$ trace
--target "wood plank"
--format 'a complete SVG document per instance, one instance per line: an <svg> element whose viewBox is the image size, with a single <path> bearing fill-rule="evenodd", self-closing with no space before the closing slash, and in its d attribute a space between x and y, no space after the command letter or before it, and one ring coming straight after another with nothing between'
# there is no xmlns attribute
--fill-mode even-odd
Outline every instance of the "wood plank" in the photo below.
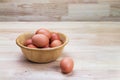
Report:
<svg viewBox="0 0 120 80"><path fill-rule="evenodd" d="M120 31L119 22L0 22L0 79L3 80L39 80L37 79L44 80L48 79L57 80L64 80L62 79L69 80L95 80L119 80L120 78ZM69 38L69 42L67 46L65 47L63 52L61 56L55 61L50 63L45 64L41 64L33 63L27 60L23 54L20 49L16 44L15 41L18 35L19 35L24 32L32 31L32 32L39 28L44 27L54 31L57 31L65 33ZM61 73L60 66L60 61L65 57L69 57L73 58L75 66L73 72L66 74Z"/></svg>
<svg viewBox="0 0 120 80"><path fill-rule="evenodd" d="M120 4L120 0L28 0L30 1L24 0L0 0L0 21L120 21Z"/></svg>

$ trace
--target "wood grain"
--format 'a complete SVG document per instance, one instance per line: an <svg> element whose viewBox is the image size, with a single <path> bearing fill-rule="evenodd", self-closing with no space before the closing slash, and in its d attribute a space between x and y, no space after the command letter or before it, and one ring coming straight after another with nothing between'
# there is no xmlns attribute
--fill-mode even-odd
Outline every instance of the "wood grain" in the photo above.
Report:
<svg viewBox="0 0 120 80"><path fill-rule="evenodd" d="M120 26L119 28L120 23L118 22L0 22L0 79L3 80L120 80ZM18 35L25 32L29 32L34 31L40 27L44 27L54 31L58 31L63 33L67 35L68 36L70 40L68 44L65 48L62 54L56 61L46 64L39 64L30 62L26 60L22 53L20 49L16 44L15 41ZM75 64L73 72L66 74L61 73L60 67L59 64L61 59L68 56L72 57L74 61Z"/></svg>
<svg viewBox="0 0 120 80"><path fill-rule="evenodd" d="M28 0L0 0L0 21L120 21L120 0Z"/></svg>

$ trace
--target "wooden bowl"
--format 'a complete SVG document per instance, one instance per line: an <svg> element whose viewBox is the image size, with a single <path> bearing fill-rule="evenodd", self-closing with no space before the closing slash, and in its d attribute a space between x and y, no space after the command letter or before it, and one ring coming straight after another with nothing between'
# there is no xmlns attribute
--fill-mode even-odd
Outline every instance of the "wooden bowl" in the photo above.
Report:
<svg viewBox="0 0 120 80"><path fill-rule="evenodd" d="M61 41L62 39L63 44L57 47L51 48L29 48L25 46L24 45L25 40L29 39L30 38L35 34L33 33L24 33L20 35L19 35L16 40L16 44L20 47L23 53L27 59L33 62L44 63L55 61L61 54L65 46L68 42L68 38L63 34L62 33L58 33L60 37Z"/></svg>

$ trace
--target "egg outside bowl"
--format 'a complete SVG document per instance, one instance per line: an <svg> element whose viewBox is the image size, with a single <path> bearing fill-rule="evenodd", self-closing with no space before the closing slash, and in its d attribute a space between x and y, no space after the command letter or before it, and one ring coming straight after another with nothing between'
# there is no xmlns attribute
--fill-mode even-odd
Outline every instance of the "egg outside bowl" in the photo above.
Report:
<svg viewBox="0 0 120 80"><path fill-rule="evenodd" d="M19 35L16 40L16 44L21 48L22 52L28 60L32 61L33 62L42 63L46 63L54 61L60 56L65 46L68 42L69 41L67 37L62 33L58 33L60 37L61 41L62 39L63 44L57 47L51 48L31 48L24 46L25 39L26 40L30 38L35 34L33 33L24 33L20 35Z"/></svg>

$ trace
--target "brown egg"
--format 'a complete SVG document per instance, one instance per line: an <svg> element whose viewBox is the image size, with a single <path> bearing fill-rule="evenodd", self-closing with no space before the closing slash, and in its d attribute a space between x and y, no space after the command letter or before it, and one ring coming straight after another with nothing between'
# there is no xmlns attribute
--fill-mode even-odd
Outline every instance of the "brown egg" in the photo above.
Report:
<svg viewBox="0 0 120 80"><path fill-rule="evenodd" d="M37 34L33 36L32 39L33 44L38 47L44 47L49 44L49 40L48 37L42 34Z"/></svg>
<svg viewBox="0 0 120 80"><path fill-rule="evenodd" d="M73 58L67 57L63 59L62 59L60 63L60 67L62 72L66 74L71 72L72 71L74 66L74 63L72 59Z"/></svg>
<svg viewBox="0 0 120 80"><path fill-rule="evenodd" d="M63 43L59 40L55 40L51 42L50 47L56 47L61 45Z"/></svg>
<svg viewBox="0 0 120 80"><path fill-rule="evenodd" d="M42 28L38 29L35 33L36 34L42 34L46 35L50 40L51 36L51 32L48 30L44 28Z"/></svg>
<svg viewBox="0 0 120 80"><path fill-rule="evenodd" d="M45 48L49 48L49 44L44 47Z"/></svg>
<svg viewBox="0 0 120 80"><path fill-rule="evenodd" d="M59 33L52 33L51 36L50 41L51 39L51 42L55 40L60 40L60 38L58 34Z"/></svg>
<svg viewBox="0 0 120 80"><path fill-rule="evenodd" d="M25 47L26 46L30 44L32 44L32 39L27 39L24 43Z"/></svg>
<svg viewBox="0 0 120 80"><path fill-rule="evenodd" d="M27 45L27 47L32 48L38 48L34 45L32 44L28 44L30 45Z"/></svg>

